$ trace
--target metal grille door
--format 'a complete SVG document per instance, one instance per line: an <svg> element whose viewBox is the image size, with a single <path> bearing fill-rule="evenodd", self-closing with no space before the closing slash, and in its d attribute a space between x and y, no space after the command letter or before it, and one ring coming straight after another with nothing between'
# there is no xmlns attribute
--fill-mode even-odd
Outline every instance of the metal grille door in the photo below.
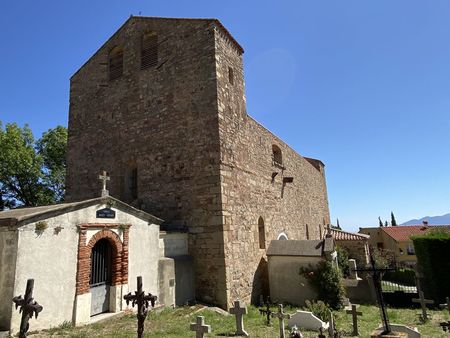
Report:
<svg viewBox="0 0 450 338"><path fill-rule="evenodd" d="M94 246L92 250L91 259L90 291L91 293L91 315L94 315L109 311L109 289L111 284L112 254L111 245L107 239L100 239Z"/></svg>

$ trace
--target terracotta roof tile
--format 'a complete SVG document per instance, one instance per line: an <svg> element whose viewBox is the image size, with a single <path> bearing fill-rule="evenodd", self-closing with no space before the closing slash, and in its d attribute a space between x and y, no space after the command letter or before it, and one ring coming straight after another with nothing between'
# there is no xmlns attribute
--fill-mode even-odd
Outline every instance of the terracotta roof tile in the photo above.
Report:
<svg viewBox="0 0 450 338"><path fill-rule="evenodd" d="M342 240L343 241L356 241L367 240L370 236L368 235L357 233L348 232L340 230L335 229L331 229L331 233L336 241Z"/></svg>
<svg viewBox="0 0 450 338"><path fill-rule="evenodd" d="M429 226L421 225L413 225L411 226L395 226L381 227L382 232L383 231L397 242L405 241L409 241L411 236L423 234L429 231L434 229L441 228L445 230L450 232L450 225L433 225Z"/></svg>

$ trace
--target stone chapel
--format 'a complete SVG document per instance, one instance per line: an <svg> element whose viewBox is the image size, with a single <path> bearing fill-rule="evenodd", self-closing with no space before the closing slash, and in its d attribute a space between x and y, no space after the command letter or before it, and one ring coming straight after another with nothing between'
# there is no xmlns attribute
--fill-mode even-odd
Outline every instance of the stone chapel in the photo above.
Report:
<svg viewBox="0 0 450 338"><path fill-rule="evenodd" d="M168 233L187 233L189 254L193 259L195 282L195 296L197 300L228 308L235 299L253 303L268 292L267 247L272 239L323 239L324 225L330 223L324 165L320 160L302 156L247 114L244 85L243 48L218 19L182 19L132 16L102 45L70 79L70 104L66 191L67 202L73 202L98 197L98 170L107 170L111 178L109 189L112 196L163 220L162 228Z"/></svg>

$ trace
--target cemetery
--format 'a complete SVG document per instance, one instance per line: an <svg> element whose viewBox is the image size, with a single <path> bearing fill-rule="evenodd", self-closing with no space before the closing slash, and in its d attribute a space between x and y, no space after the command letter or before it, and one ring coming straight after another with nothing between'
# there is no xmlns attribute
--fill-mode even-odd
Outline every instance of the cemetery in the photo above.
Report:
<svg viewBox="0 0 450 338"><path fill-rule="evenodd" d="M389 260L379 238L394 231L379 219L381 229L371 227L369 234L344 231L331 221L324 164L321 160L301 155L247 114L244 81L243 48L218 19L192 19L132 16L70 77L69 123L61 153L64 162L60 198L31 201L7 192L9 180L0 175L0 338L87 337L157 337L171 338L190 337L329 338L352 337L391 338L450 337L450 261L450 228L433 229L421 226L417 235L405 236ZM0 164L19 165L14 160L19 142L9 145L8 133L15 128L24 138L28 132L14 124L7 124L4 132L0 120ZM391 211L391 228L398 226ZM43 150L40 140L31 149ZM43 176L36 180L45 187ZM28 173L19 178L31 179Z"/></svg>

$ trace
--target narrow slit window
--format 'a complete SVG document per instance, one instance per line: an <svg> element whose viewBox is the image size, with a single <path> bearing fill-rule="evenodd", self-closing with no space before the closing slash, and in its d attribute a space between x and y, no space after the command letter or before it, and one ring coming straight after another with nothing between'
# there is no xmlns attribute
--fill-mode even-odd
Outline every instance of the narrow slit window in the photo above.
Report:
<svg viewBox="0 0 450 338"><path fill-rule="evenodd" d="M259 217L258 222L258 226L259 244L259 248L261 249L265 249L266 245L265 240L265 228L264 221L262 217Z"/></svg>
<svg viewBox="0 0 450 338"><path fill-rule="evenodd" d="M158 61L158 36L154 33L148 33L142 36L141 47L141 70L143 70L157 65Z"/></svg>
<svg viewBox="0 0 450 338"><path fill-rule="evenodd" d="M113 48L109 54L109 79L112 80L116 79L122 76L123 74L123 50L120 46Z"/></svg>
<svg viewBox="0 0 450 338"><path fill-rule="evenodd" d="M232 86L234 83L234 73L233 68L229 67L228 68L228 74L229 82Z"/></svg>
<svg viewBox="0 0 450 338"><path fill-rule="evenodd" d="M133 168L130 173L130 194L132 198L133 199L137 199L138 195L138 173L137 168Z"/></svg>

